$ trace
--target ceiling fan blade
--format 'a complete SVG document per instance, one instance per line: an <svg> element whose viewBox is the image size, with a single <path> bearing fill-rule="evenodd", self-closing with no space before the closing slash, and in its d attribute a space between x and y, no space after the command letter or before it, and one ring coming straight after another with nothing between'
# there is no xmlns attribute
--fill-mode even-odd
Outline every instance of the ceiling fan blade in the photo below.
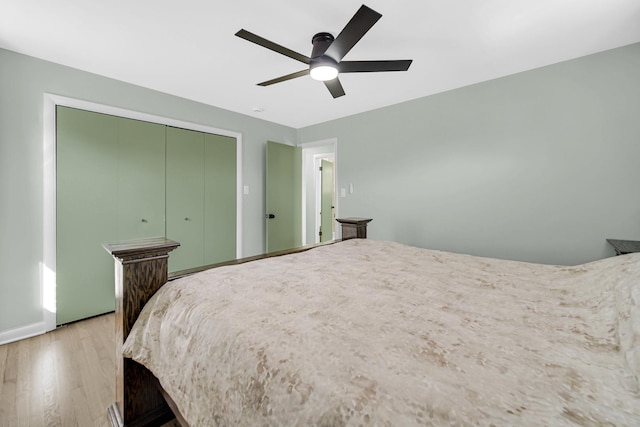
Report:
<svg viewBox="0 0 640 427"><path fill-rule="evenodd" d="M306 64L310 63L310 58L292 50L270 41L248 31L241 29L235 35L246 40L254 43L271 50L286 56L293 59L297 60Z"/></svg>
<svg viewBox="0 0 640 427"><path fill-rule="evenodd" d="M339 78L336 77L335 79L324 81L325 86L327 87L334 99L342 96L345 95L344 89L343 88L340 82Z"/></svg>
<svg viewBox="0 0 640 427"><path fill-rule="evenodd" d="M369 72L405 71L407 71L413 60L383 60L381 61L343 61L338 64L339 72L342 73Z"/></svg>
<svg viewBox="0 0 640 427"><path fill-rule="evenodd" d="M364 5L360 8L325 52L326 55L339 62L382 16L381 14Z"/></svg>
<svg viewBox="0 0 640 427"><path fill-rule="evenodd" d="M304 76L309 74L309 70L305 68L305 70L300 71L283 76L270 80L260 83L257 84L260 86L267 86L278 83L293 79L295 78Z"/></svg>

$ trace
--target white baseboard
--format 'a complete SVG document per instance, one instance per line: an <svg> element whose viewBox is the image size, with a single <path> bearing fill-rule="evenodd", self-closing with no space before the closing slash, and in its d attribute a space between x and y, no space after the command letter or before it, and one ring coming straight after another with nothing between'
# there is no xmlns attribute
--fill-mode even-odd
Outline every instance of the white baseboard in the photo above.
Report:
<svg viewBox="0 0 640 427"><path fill-rule="evenodd" d="M0 333L0 345L6 344L23 339L29 338L34 336L43 334L47 331L46 327L45 322L32 323L33 324L1 332Z"/></svg>

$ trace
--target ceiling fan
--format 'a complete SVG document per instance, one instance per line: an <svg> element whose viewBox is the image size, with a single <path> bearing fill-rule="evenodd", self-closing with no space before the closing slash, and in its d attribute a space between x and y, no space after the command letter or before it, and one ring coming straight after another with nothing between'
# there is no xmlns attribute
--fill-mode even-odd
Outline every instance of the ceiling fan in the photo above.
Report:
<svg viewBox="0 0 640 427"><path fill-rule="evenodd" d="M338 73L407 71L413 60L344 61L342 59L382 16L382 15L363 4L335 39L330 33L322 32L314 35L312 39L312 52L310 57L301 54L242 29L234 35L296 60L309 65L306 69L260 83L259 86L267 86L307 75L317 80L323 81L333 97L337 98L346 95L338 77Z"/></svg>

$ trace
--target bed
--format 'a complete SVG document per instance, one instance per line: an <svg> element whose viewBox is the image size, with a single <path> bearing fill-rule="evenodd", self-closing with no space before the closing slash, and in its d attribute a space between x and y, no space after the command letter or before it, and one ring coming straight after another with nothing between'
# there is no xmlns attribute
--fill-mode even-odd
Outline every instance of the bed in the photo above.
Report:
<svg viewBox="0 0 640 427"><path fill-rule="evenodd" d="M352 239L300 252L211 269L164 283L169 242L161 252L148 251L144 256L118 251L120 301L135 300L122 288L125 283L147 288L152 297L137 306L138 313L119 328L124 367L119 367L130 396L118 396L120 408L111 411L113 425L158 425L172 415L156 416L163 411L143 409L134 417L127 414L127 398L160 392L143 405L162 405L166 400L182 424L193 426L314 425L324 426L371 425L640 425L640 254L630 254L572 267L531 264L423 249L391 242ZM145 267L138 273L127 272L127 265L139 265L144 258L162 264L159 268ZM148 383L159 386L151 392Z"/></svg>

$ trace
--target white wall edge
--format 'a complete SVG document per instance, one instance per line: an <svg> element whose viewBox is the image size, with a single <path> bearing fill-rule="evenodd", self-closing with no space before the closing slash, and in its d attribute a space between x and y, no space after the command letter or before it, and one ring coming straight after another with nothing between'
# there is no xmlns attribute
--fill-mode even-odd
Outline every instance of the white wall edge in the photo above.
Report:
<svg viewBox="0 0 640 427"><path fill-rule="evenodd" d="M41 325L42 332L30 332L34 326L28 326L8 331L0 334L0 343L5 334L11 334L12 340L17 340L56 329L56 320L55 307L47 306L46 299L55 301L56 245L56 134L56 106L63 106L132 119L150 122L236 138L237 177L236 200L236 258L243 258L243 180L242 133L214 127L121 108L44 92L43 129L44 195L43 236L43 257L40 288L43 308L43 321L33 325ZM25 329L24 335L20 336L16 333L22 333Z"/></svg>

